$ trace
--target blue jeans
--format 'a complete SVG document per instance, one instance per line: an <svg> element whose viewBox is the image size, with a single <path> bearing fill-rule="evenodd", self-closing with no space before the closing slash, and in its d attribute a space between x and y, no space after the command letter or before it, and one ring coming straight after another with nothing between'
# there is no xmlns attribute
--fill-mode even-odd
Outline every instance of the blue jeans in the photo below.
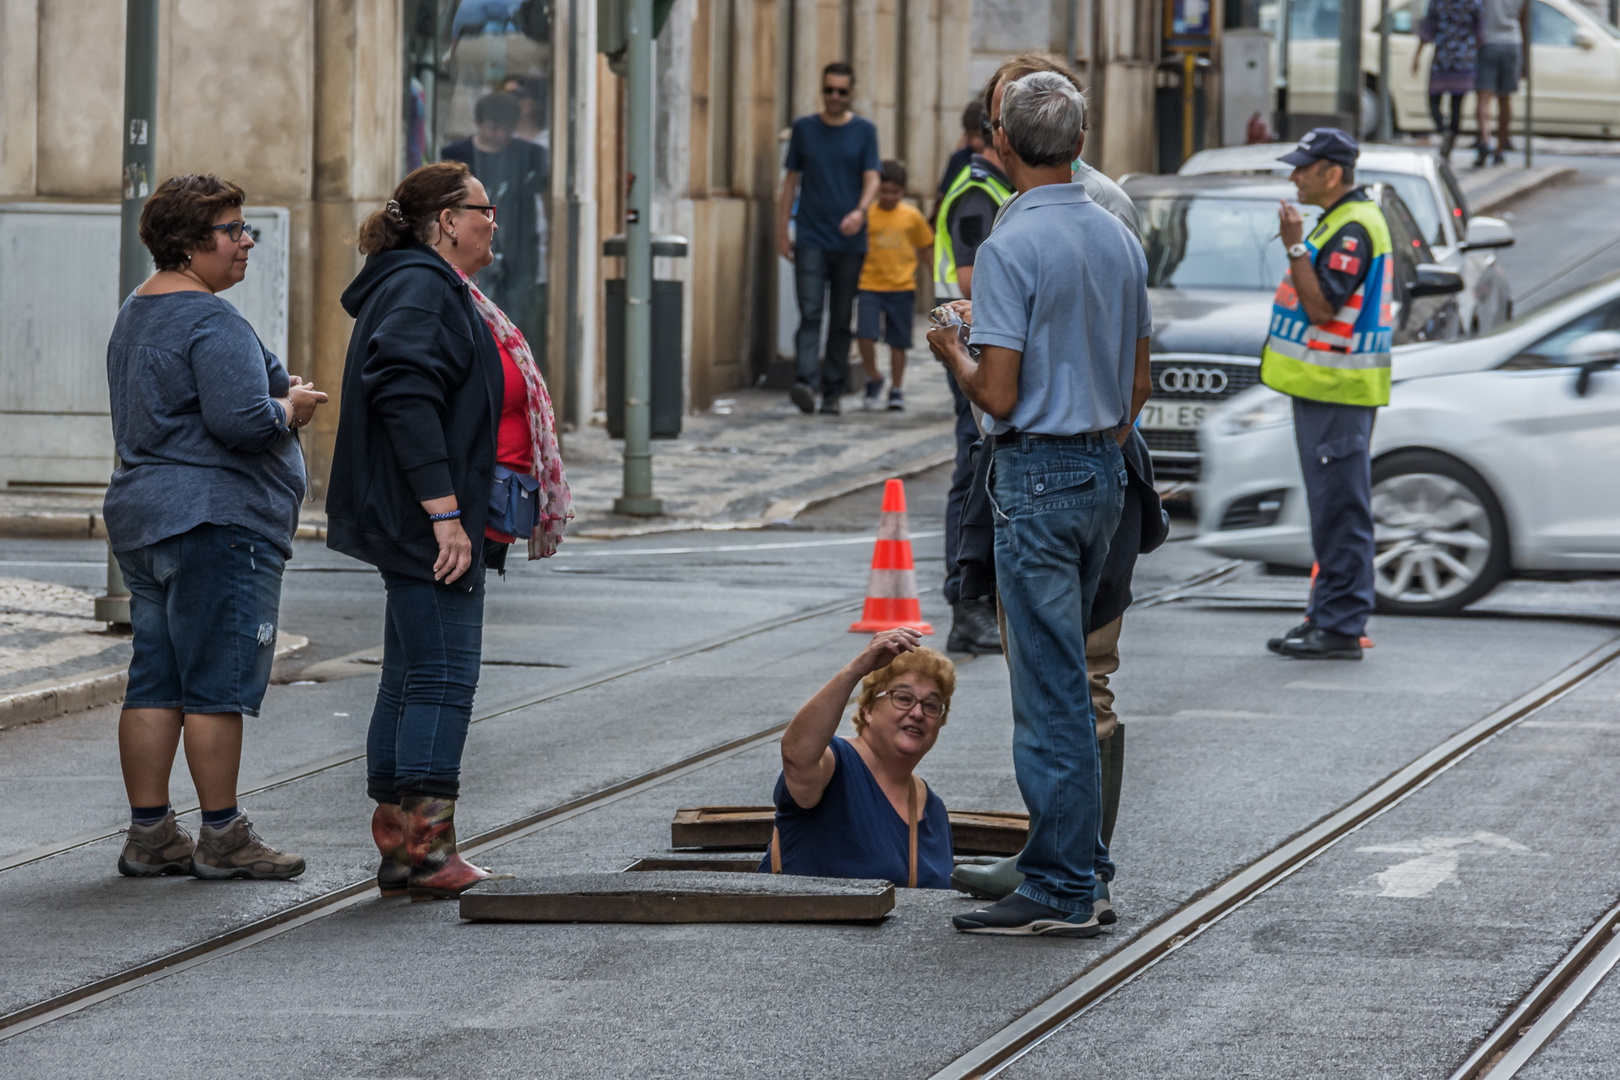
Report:
<svg viewBox="0 0 1620 1080"><path fill-rule="evenodd" d="M241 526L205 524L155 543L115 553L129 591L133 644L124 708L179 708L190 715L227 714L258 715L271 672L285 558L279 548L261 534Z"/></svg>
<svg viewBox="0 0 1620 1080"><path fill-rule="evenodd" d="M480 669L485 570L476 564L466 572L475 575L472 591L382 570L387 596L383 663L376 702L368 734L368 794L379 803L397 803L402 795L416 794L458 798L460 769Z"/></svg>
<svg viewBox="0 0 1620 1080"><path fill-rule="evenodd" d="M837 251L805 246L795 246L794 273L800 321L795 340L796 356L796 379L816 387L818 382L818 360L823 312L830 308L825 360L820 370L819 387L824 397L838 398L846 391L853 310L865 253Z"/></svg>
<svg viewBox="0 0 1620 1080"><path fill-rule="evenodd" d="M1089 913L1095 877L1111 881L1115 872L1100 834L1102 819L1100 761L1085 659L1085 641L1091 608L1111 540L1122 513L1126 476L1121 450L1109 434L1094 434L1065 439L1020 436L1017 443L995 448L990 487L995 509L995 557L999 592L1007 627L1006 651L1013 709L1015 775L1030 815L1030 832L1017 867L1026 877L1019 894L1070 914Z"/></svg>

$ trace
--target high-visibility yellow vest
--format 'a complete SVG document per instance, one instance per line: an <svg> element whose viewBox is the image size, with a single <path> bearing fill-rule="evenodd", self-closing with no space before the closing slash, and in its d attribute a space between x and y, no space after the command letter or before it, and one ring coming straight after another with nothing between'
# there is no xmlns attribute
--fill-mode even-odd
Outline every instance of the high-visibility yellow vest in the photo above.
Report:
<svg viewBox="0 0 1620 1080"><path fill-rule="evenodd" d="M1005 204L1016 192L984 167L969 163L952 182L937 208L936 221L934 276L936 300L963 299L958 277L958 269L948 226L949 215L954 203L969 191L978 190L989 196L998 208Z"/></svg>
<svg viewBox="0 0 1620 1080"><path fill-rule="evenodd" d="M1324 216L1305 243L1314 266L1319 249L1347 224L1356 223L1366 229L1372 245L1371 264L1363 282L1328 323L1312 325L1292 281L1291 269L1285 274L1275 296L1269 336L1262 353L1261 378L1266 385L1292 396L1331 403L1367 406L1385 406L1390 398L1393 282L1392 246L1386 221L1378 203L1368 199L1342 201Z"/></svg>

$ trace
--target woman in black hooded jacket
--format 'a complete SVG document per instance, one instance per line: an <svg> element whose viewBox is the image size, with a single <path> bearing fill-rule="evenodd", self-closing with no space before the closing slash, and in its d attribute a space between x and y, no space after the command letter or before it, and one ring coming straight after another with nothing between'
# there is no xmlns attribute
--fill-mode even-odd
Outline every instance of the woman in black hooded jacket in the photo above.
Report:
<svg viewBox="0 0 1620 1080"><path fill-rule="evenodd" d="M365 219L358 242L368 261L341 299L356 321L345 366L338 430L327 497L328 546L379 567L387 590L383 670L368 739L368 792L378 805L371 826L382 857L378 883L385 893L409 889L413 899L456 895L490 874L465 862L455 850L454 816L461 764L481 658L485 568L502 566L507 545L485 540L503 399L503 361L492 333L475 308L468 278L489 263L495 216L483 188L463 164L446 162L420 167L403 180L384 209Z"/></svg>

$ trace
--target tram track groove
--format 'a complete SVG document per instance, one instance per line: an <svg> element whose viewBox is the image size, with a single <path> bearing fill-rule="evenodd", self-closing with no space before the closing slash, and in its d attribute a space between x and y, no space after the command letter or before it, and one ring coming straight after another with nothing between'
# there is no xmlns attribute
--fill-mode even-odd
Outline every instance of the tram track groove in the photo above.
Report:
<svg viewBox="0 0 1620 1080"><path fill-rule="evenodd" d="M1211 927L1294 874L1364 826L1400 804L1504 732L1544 710L1620 662L1620 636L1601 645L1545 681L1435 746L1350 802L1279 845L1141 932L1024 1014L930 1076L930 1080L976 1080L993 1077Z"/></svg>

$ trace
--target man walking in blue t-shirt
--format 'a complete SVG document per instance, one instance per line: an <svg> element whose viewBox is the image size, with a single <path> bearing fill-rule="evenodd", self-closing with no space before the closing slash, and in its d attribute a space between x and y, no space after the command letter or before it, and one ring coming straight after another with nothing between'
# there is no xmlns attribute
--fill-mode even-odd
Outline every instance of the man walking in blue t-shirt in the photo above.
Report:
<svg viewBox="0 0 1620 1080"><path fill-rule="evenodd" d="M794 277L801 320L796 336L796 380L790 397L805 414L815 411L818 367L822 414L838 415L839 401L846 388L853 306L867 247L866 216L878 193L880 163L876 126L850 111L854 74L846 63L827 64L822 76L822 113L797 118L792 126L777 217L779 254L794 263ZM830 306L830 321L824 365L818 363L822 316ZM790 236L790 218L796 222L796 233Z"/></svg>

